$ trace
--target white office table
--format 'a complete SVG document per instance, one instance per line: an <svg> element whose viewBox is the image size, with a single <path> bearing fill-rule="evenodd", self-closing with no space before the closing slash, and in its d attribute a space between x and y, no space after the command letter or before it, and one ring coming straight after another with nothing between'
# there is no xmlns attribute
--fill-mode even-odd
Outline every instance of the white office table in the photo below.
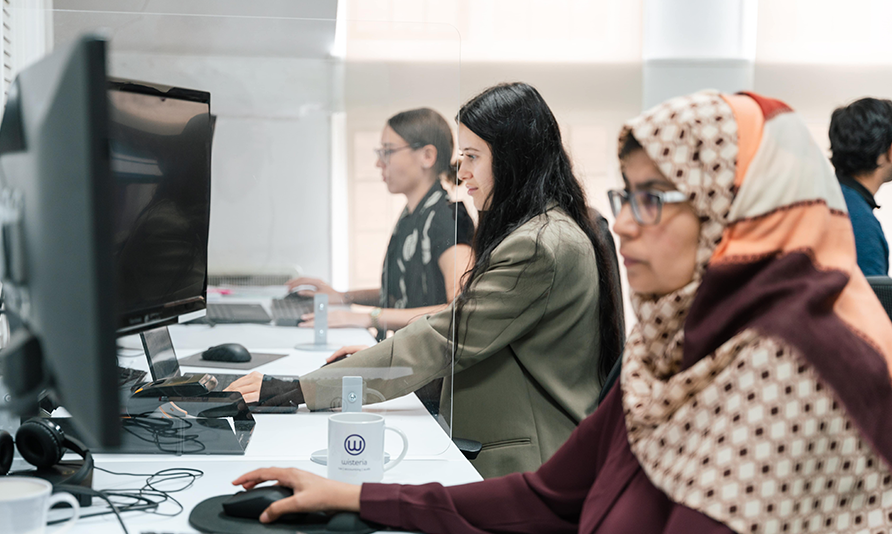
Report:
<svg viewBox="0 0 892 534"><path fill-rule="evenodd" d="M122 514L130 533L152 532L194 533L188 522L190 510L206 498L238 491L229 483L239 475L260 467L295 467L325 476L326 468L308 460L311 452L327 447L327 412L310 413L302 406L298 414L256 414L253 435L244 455L146 455L94 454L95 465L112 471L150 474L169 467L188 467L202 470L205 474L188 490L173 495L186 509L173 518L136 512ZM388 426L400 427L409 437L409 449L402 463L385 473L384 483L417 483L438 482L451 485L482 480L478 474L413 394L386 402L366 406L363 410L385 414ZM306 373L321 366L329 353L300 351L293 349L295 344L312 342L313 331L309 329L252 325L218 325L214 326L171 326L171 334L178 357L182 358L216 344L235 341L256 352L287 353L285 357L257 368L261 373L285 375ZM94 474L94 489L109 490L142 487L145 477L117 476L96 470ZM113 515L81 520L72 532L77 534L96 533L117 533L123 531ZM339 329L330 331L328 339L337 344L372 344L371 336L363 329ZM399 439L387 432L386 450L395 457L402 445ZM147 368L144 355L136 355L121 362L136 368ZM83 510L84 514L106 508L105 503L94 496L94 506ZM169 513L177 511L176 505L167 502L159 511ZM52 511L51 518L68 517L68 510ZM188 372L212 372L221 370L187 367Z"/></svg>

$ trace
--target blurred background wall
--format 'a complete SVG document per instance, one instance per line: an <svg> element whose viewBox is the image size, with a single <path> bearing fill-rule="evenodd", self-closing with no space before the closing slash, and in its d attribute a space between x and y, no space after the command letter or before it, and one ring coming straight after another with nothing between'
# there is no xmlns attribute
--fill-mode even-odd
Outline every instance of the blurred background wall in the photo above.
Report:
<svg viewBox="0 0 892 534"><path fill-rule="evenodd" d="M832 109L865 95L888 98L892 92L892 2L883 0L376 0L49 0L1 0L4 90L20 68L83 31L103 31L111 41L110 71L117 76L210 90L217 126L213 150L213 187L209 266L212 274L270 274L285 277L301 272L331 279L339 288L376 286L391 230L405 199L388 194L373 154L386 119L401 110L424 106L436 109L452 122L461 103L492 84L519 80L536 85L555 113L590 204L609 218L605 191L621 183L615 156L616 135L622 122L663 99L709 87L727 91L752 90L786 101L802 115L821 147L828 148L827 129ZM882 188L878 196L880 221L892 233L892 188Z"/></svg>

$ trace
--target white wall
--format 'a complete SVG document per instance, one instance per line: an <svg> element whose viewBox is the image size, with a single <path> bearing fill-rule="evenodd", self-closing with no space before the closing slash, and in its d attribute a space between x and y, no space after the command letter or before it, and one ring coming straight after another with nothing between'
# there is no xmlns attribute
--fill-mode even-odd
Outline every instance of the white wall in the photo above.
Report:
<svg viewBox="0 0 892 534"><path fill-rule="evenodd" d="M211 220L209 243L209 270L211 274L230 273L288 273L298 264L306 271L325 276L330 274L330 218L329 213L330 137L329 114L332 107L331 64L328 60L269 58L185 56L164 56L134 53L114 53L111 58L110 73L115 76L211 91L211 112L218 116L213 146Z"/></svg>
<svg viewBox="0 0 892 534"><path fill-rule="evenodd" d="M210 91L212 113L218 116L213 147L209 269L210 274L294 274L296 264L304 271L327 277L331 274L331 141L330 114L340 109L340 93L333 82L337 72L328 52L334 39L336 0L259 0L249 5L235 0L56 0L57 11L52 13L54 41L59 45L86 31L99 31L109 38L109 72L113 76Z"/></svg>

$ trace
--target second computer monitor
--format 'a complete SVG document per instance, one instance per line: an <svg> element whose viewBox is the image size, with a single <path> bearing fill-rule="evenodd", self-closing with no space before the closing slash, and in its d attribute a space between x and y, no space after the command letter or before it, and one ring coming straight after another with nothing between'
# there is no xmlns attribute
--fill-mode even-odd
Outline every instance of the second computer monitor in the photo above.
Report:
<svg viewBox="0 0 892 534"><path fill-rule="evenodd" d="M111 169L115 181L114 246L119 285L118 295L119 333L133 333L173 322L178 316L206 308L207 252L210 203L210 161L211 137L210 94L206 92L123 80L112 80L109 85Z"/></svg>

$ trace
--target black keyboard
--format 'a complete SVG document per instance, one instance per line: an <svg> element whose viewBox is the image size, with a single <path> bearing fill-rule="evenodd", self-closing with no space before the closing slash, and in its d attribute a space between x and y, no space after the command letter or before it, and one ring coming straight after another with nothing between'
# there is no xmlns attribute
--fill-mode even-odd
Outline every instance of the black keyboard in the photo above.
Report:
<svg viewBox="0 0 892 534"><path fill-rule="evenodd" d="M270 317L262 306L258 304L228 303L209 303L207 306L207 312L206 321L213 324L234 324L241 323L268 324L272 321Z"/></svg>
<svg viewBox="0 0 892 534"><path fill-rule="evenodd" d="M130 388L148 381L149 380L145 380L147 373L146 371L138 370L119 366L119 383L118 381L119 388Z"/></svg>
<svg viewBox="0 0 892 534"><path fill-rule="evenodd" d="M282 299L274 299L271 303L271 308L274 324L280 326L295 326L301 322L301 317L306 314L314 312L314 302L312 298L284 298Z"/></svg>

